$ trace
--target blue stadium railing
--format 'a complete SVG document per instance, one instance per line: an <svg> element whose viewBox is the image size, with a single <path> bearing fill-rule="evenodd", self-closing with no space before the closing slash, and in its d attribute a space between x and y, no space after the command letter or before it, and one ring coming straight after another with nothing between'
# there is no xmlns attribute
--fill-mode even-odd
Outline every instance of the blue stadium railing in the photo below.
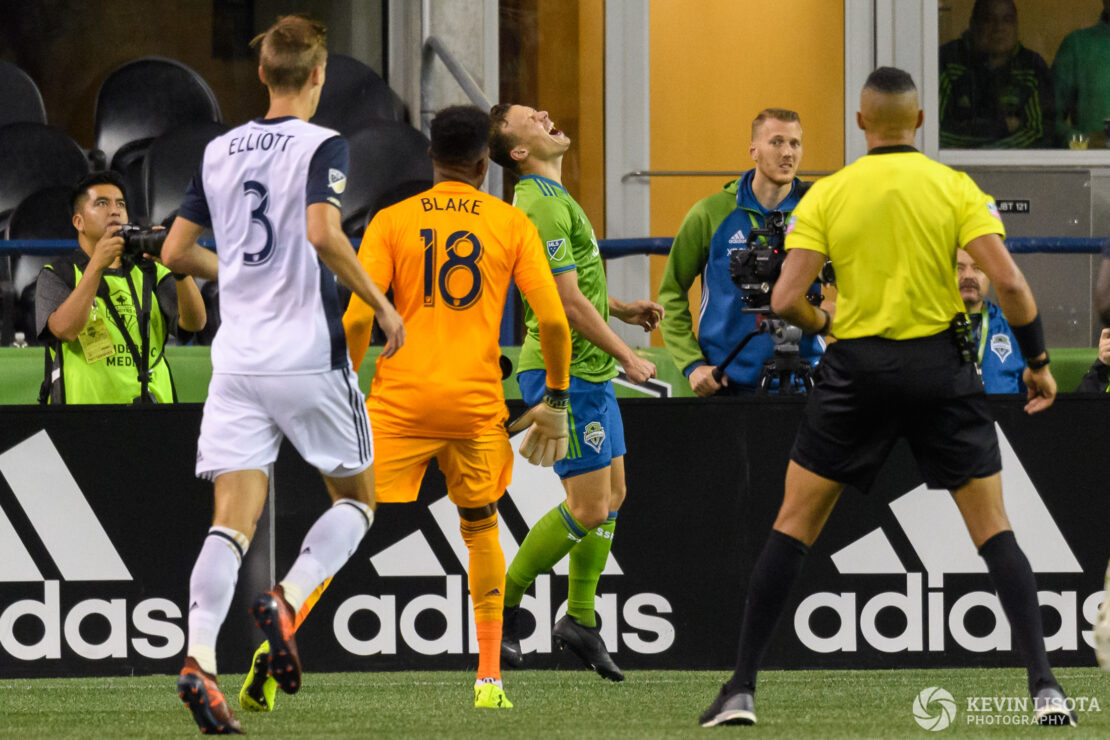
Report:
<svg viewBox="0 0 1110 740"><path fill-rule="evenodd" d="M1006 240L1007 247L1014 254L1042 253L1063 254L1098 254L1106 240L1090 238L1017 237ZM603 239L598 242L602 256L607 259L646 254L657 254L664 255L669 253L673 238L652 238ZM57 254L77 247L77 240L0 240L0 258L12 253L43 255ZM503 317L500 340L503 345L515 344L516 310L515 296L511 290ZM215 248L212 239L202 239L199 243L209 248ZM357 249L358 241L352 239L352 243Z"/></svg>

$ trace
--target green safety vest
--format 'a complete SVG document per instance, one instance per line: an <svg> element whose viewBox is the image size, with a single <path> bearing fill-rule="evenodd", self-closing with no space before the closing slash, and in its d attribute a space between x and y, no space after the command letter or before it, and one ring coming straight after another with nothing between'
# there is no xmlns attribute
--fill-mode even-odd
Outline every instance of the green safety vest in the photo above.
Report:
<svg viewBox="0 0 1110 740"><path fill-rule="evenodd" d="M80 340L65 342L52 337L45 350L45 374L39 397L40 404L127 404L143 402L176 402L176 395L169 366L163 354L168 329L154 287L169 271L166 267L144 260L123 274L102 274L90 320L94 314L106 325L115 354L87 363ZM89 260L83 255L59 258L46 267L57 274L73 289L80 281ZM147 367L147 396L143 399L143 374Z"/></svg>

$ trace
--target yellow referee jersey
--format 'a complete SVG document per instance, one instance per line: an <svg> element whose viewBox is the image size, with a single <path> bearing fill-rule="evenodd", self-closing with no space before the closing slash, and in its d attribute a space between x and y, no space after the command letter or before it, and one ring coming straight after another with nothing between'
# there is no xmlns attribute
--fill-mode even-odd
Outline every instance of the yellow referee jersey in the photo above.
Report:
<svg viewBox="0 0 1110 740"><path fill-rule="evenodd" d="M803 248L827 255L835 269L837 285L836 314L831 333L843 339L873 336L901 340L933 335L947 328L956 314L965 311L956 280L956 249L985 234L1006 234L993 198L983 193L968 175L938 163L909 147L887 147L875 151L814 184L794 212L786 236L785 249Z"/></svg>

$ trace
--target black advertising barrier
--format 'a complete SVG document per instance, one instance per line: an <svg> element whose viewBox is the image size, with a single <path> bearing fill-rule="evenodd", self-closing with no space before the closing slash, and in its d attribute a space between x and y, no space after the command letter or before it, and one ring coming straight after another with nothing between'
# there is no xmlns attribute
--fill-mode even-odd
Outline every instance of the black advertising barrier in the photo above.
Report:
<svg viewBox="0 0 1110 740"><path fill-rule="evenodd" d="M201 405L175 406L77 406L48 409L30 406L0 407L0 677L177 673L185 655L189 576L212 517L211 485L193 477ZM246 670L257 631L245 617L252 596L271 582L268 528L262 525L240 571L238 592L219 640L221 670ZM321 488L320 507L328 501Z"/></svg>
<svg viewBox="0 0 1110 740"><path fill-rule="evenodd" d="M0 677L176 672L183 657L188 577L211 512L209 485L191 477L200 407L1 410L0 439ZM779 505L787 456L804 402L788 399L621 401L626 426L628 498L621 511L610 564L599 585L602 633L623 668L726 668L734 658L743 588ZM768 654L768 668L1018 665L987 576L947 493L924 490L907 449L899 444L868 497L848 489L809 558ZM373 529L298 633L307 670L467 669L477 663L457 514L433 465L417 504L380 506ZM1089 631L1099 602L1107 556L1104 471L1110 444L1110 403L1064 397L1048 412L1029 419L1016 399L996 399L1009 517L1037 575L1051 659L1055 665L1093 665ZM276 467L275 563L278 574L289 568L306 529L328 503L318 476L286 445ZM220 638L221 671L244 671L258 637L245 612L247 599L270 580L267 512L240 577L239 593ZM562 498L557 478L518 459L513 483L501 506L502 542L510 559L530 524ZM524 603L539 625L524 643L533 667L575 664L552 650L549 631L566 598L566 560L541 578ZM90 513L104 530L90 536ZM69 474L48 476L62 461Z"/></svg>

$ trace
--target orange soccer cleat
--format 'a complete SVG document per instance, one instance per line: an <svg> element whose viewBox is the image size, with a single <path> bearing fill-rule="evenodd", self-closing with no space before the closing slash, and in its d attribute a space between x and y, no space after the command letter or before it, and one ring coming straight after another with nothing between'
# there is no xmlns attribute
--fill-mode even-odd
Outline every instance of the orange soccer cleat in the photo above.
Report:
<svg viewBox="0 0 1110 740"><path fill-rule="evenodd" d="M254 616L257 626L262 630L270 644L270 672L285 693L292 694L299 690L301 681L301 666L294 637L295 627L295 612L285 600L282 588L279 584L271 591L258 595L250 612Z"/></svg>
<svg viewBox="0 0 1110 740"><path fill-rule="evenodd" d="M244 734L240 724L232 714L225 698L217 684L216 677L204 672L199 666L194 658L188 657L180 673L178 681L178 695L189 709L202 734Z"/></svg>

